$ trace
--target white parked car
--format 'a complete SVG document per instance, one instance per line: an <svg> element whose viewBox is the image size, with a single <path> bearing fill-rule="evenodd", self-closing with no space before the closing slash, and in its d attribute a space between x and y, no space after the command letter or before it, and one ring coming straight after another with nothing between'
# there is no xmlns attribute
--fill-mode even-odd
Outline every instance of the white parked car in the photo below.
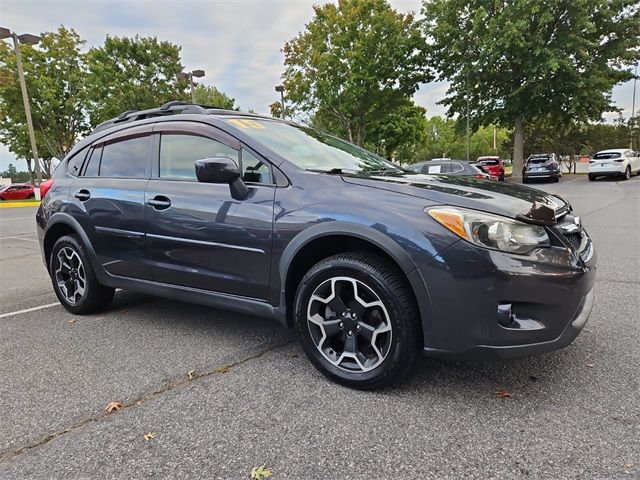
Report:
<svg viewBox="0 0 640 480"><path fill-rule="evenodd" d="M630 149L610 149L601 151L595 154L589 162L588 177L590 181L594 181L600 176L621 176L627 181L633 173L640 175L640 154Z"/></svg>

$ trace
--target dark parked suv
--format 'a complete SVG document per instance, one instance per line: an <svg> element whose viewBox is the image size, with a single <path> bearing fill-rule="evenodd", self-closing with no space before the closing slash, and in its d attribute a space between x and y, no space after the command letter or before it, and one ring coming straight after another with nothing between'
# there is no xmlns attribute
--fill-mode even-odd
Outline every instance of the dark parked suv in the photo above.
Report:
<svg viewBox="0 0 640 480"><path fill-rule="evenodd" d="M128 112L102 125L74 147L58 170L36 216L43 256L60 303L72 313L83 314L105 307L119 288L268 317L296 329L309 359L323 374L343 384L362 389L376 388L398 379L411 368L419 353L452 358L503 358L534 354L565 347L582 331L592 306L596 257L592 243L568 203L558 197L525 187L464 177L425 176L406 171L365 150L331 136L285 121L237 112L173 102L155 110Z"/></svg>

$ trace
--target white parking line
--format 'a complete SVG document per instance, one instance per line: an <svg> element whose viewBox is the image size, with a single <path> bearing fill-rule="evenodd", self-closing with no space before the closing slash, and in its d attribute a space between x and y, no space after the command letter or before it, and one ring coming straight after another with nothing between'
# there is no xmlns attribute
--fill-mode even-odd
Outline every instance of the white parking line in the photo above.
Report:
<svg viewBox="0 0 640 480"><path fill-rule="evenodd" d="M30 219L35 218L34 216L31 216L27 217L19 217L5 218L1 218L0 221L10 221L17 220Z"/></svg>
<svg viewBox="0 0 640 480"><path fill-rule="evenodd" d="M60 305L60 302L55 302L57 303L53 303L39 306L21 310L0 314L0 318L3 318L17 315L30 312L44 309Z"/></svg>
<svg viewBox="0 0 640 480"><path fill-rule="evenodd" d="M1 237L0 240L13 239L28 240L26 241L38 242L38 240L31 239L26 237L36 236L38 234L27 234L25 235L13 236Z"/></svg>

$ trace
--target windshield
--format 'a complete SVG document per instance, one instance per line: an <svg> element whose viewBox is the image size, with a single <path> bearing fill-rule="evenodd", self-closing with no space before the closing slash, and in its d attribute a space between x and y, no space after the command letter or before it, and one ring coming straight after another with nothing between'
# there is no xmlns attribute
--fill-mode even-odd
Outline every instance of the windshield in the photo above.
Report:
<svg viewBox="0 0 640 480"><path fill-rule="evenodd" d="M596 160L612 159L616 159L621 157L621 154L618 152L606 152L602 153L598 153L593 156L593 159Z"/></svg>
<svg viewBox="0 0 640 480"><path fill-rule="evenodd" d="M334 137L309 128L267 119L253 118L227 118L226 121L232 125L241 129L247 134L289 161L297 166L308 170L338 173L381 172L403 172L398 167L376 155L363 149Z"/></svg>

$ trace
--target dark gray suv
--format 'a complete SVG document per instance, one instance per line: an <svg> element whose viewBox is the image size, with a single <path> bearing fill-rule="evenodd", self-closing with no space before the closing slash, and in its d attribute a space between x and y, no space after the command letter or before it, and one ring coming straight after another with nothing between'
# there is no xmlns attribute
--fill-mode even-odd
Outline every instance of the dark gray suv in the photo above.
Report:
<svg viewBox="0 0 640 480"><path fill-rule="evenodd" d="M58 169L36 217L44 260L60 303L72 313L83 314L105 307L119 288L268 317L297 330L308 358L323 374L340 383L360 389L378 388L400 378L412 368L419 353L452 358L505 358L539 353L567 346L583 328L592 307L596 257L593 244L566 200L526 187L464 177L427 176L405 171L372 153L331 136L285 121L237 112L173 102L156 109L126 113L102 125L76 145Z"/></svg>

